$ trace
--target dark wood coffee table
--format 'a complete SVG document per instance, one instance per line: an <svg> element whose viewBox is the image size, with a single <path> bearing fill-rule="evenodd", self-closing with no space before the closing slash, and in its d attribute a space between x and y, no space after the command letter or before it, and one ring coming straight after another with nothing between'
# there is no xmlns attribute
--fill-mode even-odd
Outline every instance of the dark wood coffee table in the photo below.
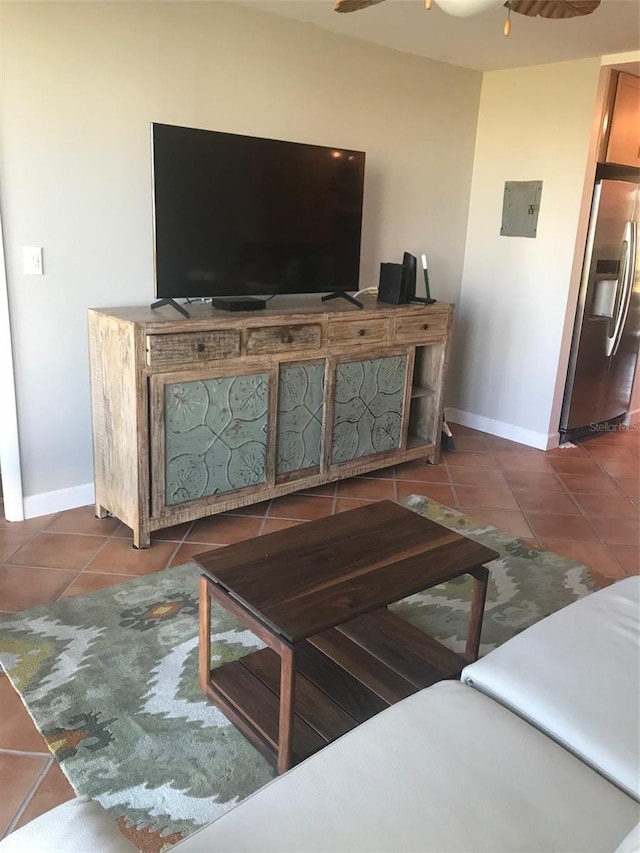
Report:
<svg viewBox="0 0 640 853"><path fill-rule="evenodd" d="M384 501L194 556L204 571L200 587L200 680L203 691L270 761L282 772L388 706L439 680L458 677L464 665L477 659L488 576L483 564L499 556L493 551L392 502ZM475 578L464 657L455 653L387 609L389 603L468 573ZM210 627L212 598L219 603L268 646L239 660L211 669Z"/></svg>

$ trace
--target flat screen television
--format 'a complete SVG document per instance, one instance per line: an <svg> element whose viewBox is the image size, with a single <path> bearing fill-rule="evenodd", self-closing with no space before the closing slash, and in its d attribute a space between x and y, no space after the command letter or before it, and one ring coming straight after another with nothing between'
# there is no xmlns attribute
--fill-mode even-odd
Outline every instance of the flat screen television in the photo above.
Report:
<svg viewBox="0 0 640 853"><path fill-rule="evenodd" d="M364 152L153 123L150 131L152 144L155 293L160 299L251 296L302 293L341 293L358 290L365 156Z"/></svg>

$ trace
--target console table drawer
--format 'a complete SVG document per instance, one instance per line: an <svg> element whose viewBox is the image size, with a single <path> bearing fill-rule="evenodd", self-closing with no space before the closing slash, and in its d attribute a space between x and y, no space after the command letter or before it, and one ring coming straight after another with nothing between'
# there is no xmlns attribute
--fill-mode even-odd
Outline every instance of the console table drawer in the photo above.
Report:
<svg viewBox="0 0 640 853"><path fill-rule="evenodd" d="M322 326L318 323L311 324L295 324L284 326L275 326L248 328L246 332L246 354L251 355L281 352L287 350L316 349L321 345L322 337Z"/></svg>
<svg viewBox="0 0 640 853"><path fill-rule="evenodd" d="M448 314L434 314L415 317L397 319L394 331L393 339L395 343L405 343L418 342L443 338L446 334L448 325Z"/></svg>
<svg viewBox="0 0 640 853"><path fill-rule="evenodd" d="M389 339L389 323L387 319L352 321L330 321L328 328L328 343L333 344L351 344L386 343Z"/></svg>
<svg viewBox="0 0 640 853"><path fill-rule="evenodd" d="M146 340L147 358L147 366L155 368L171 367L177 364L195 364L228 357L236 357L240 355L240 333L238 329L206 331L199 333L193 333L158 335L148 335Z"/></svg>

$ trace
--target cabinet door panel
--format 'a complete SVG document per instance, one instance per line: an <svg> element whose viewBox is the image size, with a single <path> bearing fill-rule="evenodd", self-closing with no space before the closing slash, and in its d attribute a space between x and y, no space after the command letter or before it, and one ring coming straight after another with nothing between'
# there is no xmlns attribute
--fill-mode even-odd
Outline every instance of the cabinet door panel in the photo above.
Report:
<svg viewBox="0 0 640 853"><path fill-rule="evenodd" d="M164 389L165 503L169 506L266 482L267 413L268 407L268 373L256 373L247 375L165 383Z"/></svg>
<svg viewBox="0 0 640 853"><path fill-rule="evenodd" d="M618 78L606 158L607 162L636 167L640 166L640 78L626 73L620 73Z"/></svg>
<svg viewBox="0 0 640 853"><path fill-rule="evenodd" d="M322 430L324 382L324 361L311 362L281 366L279 373L276 454L276 475L282 475L320 466Z"/></svg>
<svg viewBox="0 0 640 853"><path fill-rule="evenodd" d="M399 448L401 440L407 359L406 354L358 361L341 362L336 365L335 380L335 396L331 453L331 464L337 464L372 454Z"/></svg>

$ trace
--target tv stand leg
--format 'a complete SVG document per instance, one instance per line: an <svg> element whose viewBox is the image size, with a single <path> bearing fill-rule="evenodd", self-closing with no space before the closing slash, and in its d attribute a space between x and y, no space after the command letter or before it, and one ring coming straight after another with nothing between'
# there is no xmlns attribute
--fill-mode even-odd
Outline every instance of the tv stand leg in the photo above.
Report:
<svg viewBox="0 0 640 853"><path fill-rule="evenodd" d="M170 298L165 298L155 302L150 305L151 309L155 309L161 307L165 305L169 305L175 308L178 312L182 314L187 318L191 317L190 313L182 306L177 303L174 299Z"/></svg>
<svg viewBox="0 0 640 853"><path fill-rule="evenodd" d="M327 294L321 297L321 301L327 301L331 299L339 298L343 298L354 305L359 308L363 308L363 304L350 294L346 292L332 292L334 293Z"/></svg>

